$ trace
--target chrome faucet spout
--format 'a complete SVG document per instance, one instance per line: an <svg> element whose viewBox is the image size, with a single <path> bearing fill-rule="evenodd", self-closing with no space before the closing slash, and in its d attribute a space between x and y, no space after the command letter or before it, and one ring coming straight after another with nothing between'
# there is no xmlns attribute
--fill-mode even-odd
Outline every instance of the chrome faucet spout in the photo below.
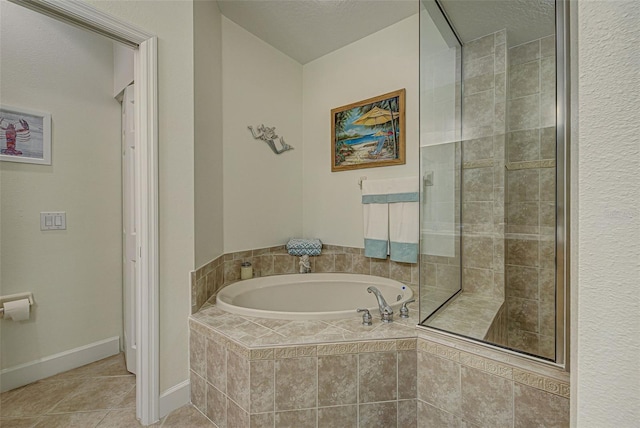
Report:
<svg viewBox="0 0 640 428"><path fill-rule="evenodd" d="M385 322L392 322L393 318L393 310L388 304L379 290L375 286L371 286L367 288L368 292L374 294L377 300L382 321Z"/></svg>

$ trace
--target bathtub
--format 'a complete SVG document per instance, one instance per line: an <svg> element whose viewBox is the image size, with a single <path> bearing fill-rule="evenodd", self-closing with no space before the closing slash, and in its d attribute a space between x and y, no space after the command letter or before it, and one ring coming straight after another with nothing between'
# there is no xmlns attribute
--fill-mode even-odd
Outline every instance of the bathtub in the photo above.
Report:
<svg viewBox="0 0 640 428"><path fill-rule="evenodd" d="M357 308L368 308L375 320L379 313L377 302L374 294L366 292L369 285L378 288L389 305L393 308L395 317L399 315L399 309L402 304L413 297L413 292L409 287L397 281L376 276L341 273L312 273L304 274L280 275L249 279L233 283L217 293L216 304L222 310L244 316L291 320L328 320L354 317L363 315L356 312Z"/></svg>

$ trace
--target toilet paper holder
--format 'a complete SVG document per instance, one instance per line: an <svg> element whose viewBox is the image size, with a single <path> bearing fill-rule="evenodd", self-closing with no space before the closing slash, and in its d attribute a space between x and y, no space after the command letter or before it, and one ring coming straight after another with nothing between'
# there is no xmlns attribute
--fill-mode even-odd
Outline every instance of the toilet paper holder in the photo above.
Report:
<svg viewBox="0 0 640 428"><path fill-rule="evenodd" d="M34 304L33 292L22 292L24 293L11 294L13 295L0 296L0 317L4 317L4 303L24 299L28 299L30 306Z"/></svg>

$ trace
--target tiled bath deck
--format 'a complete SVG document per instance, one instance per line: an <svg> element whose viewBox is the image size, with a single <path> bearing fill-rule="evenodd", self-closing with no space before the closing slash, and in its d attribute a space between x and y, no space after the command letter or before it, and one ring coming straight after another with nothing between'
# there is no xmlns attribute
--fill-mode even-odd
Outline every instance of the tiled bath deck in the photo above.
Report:
<svg viewBox="0 0 640 428"><path fill-rule="evenodd" d="M364 326L360 315L348 319L330 320L309 320L297 321L257 318L237 315L226 312L207 302L198 313L192 315L192 319L210 328L214 331L226 336L245 346L252 348L317 343L405 338L416 338L415 327L418 323L418 317L417 310L410 310L410 317L405 319L399 317L398 313L394 313L394 322L386 324L380 321L378 314L372 312L373 320L373 326Z"/></svg>

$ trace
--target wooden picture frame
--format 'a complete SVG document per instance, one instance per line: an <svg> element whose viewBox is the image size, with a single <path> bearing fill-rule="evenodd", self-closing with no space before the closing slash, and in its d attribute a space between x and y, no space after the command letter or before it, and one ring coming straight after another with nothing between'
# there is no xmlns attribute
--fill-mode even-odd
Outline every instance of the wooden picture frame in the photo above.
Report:
<svg viewBox="0 0 640 428"><path fill-rule="evenodd" d="M14 162L51 165L51 114L3 105L0 108L0 160Z"/></svg>
<svg viewBox="0 0 640 428"><path fill-rule="evenodd" d="M331 109L331 168L332 172L366 168L406 164L405 129L405 88L392 92L337 108Z"/></svg>

